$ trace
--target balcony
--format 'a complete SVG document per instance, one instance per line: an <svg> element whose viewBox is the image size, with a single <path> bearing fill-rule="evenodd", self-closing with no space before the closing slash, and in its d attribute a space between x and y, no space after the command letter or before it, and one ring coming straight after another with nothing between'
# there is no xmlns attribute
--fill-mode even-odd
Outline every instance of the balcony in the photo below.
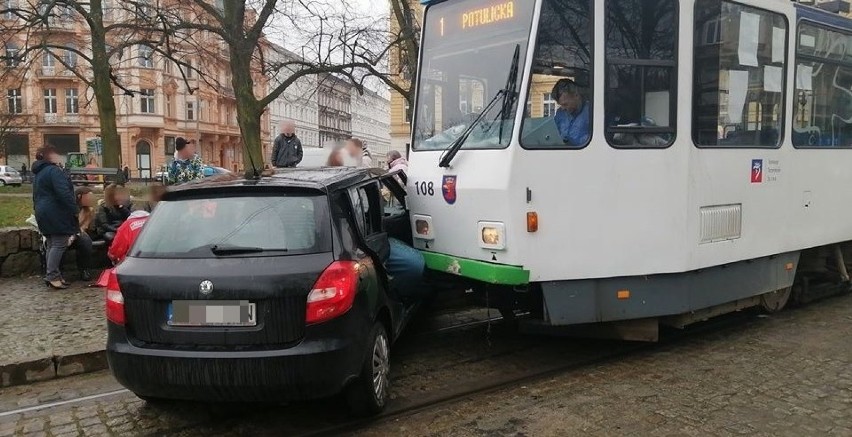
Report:
<svg viewBox="0 0 852 437"><path fill-rule="evenodd" d="M49 66L42 66L41 68L36 70L38 77L44 78L55 79L76 79L77 77L74 72L63 67Z"/></svg>
<svg viewBox="0 0 852 437"><path fill-rule="evenodd" d="M63 117L63 122L66 124L79 124L80 122L80 118L79 114L68 114Z"/></svg>
<svg viewBox="0 0 852 437"><path fill-rule="evenodd" d="M43 116L43 123L46 124L58 124L60 119L57 113L45 113Z"/></svg>

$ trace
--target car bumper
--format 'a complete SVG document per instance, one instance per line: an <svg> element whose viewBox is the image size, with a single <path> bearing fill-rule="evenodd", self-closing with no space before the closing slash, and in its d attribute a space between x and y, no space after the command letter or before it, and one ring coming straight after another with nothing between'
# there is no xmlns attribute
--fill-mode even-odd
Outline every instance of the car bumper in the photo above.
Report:
<svg viewBox="0 0 852 437"><path fill-rule="evenodd" d="M107 356L111 370L120 383L138 395L157 398L210 401L280 401L322 398L337 394L360 373L366 348L362 339L340 337L344 335L365 331L354 325L360 324L355 317L350 313L332 321L308 327L304 338L296 345L285 349L241 351L211 351L138 347L129 341L124 327L108 323Z"/></svg>

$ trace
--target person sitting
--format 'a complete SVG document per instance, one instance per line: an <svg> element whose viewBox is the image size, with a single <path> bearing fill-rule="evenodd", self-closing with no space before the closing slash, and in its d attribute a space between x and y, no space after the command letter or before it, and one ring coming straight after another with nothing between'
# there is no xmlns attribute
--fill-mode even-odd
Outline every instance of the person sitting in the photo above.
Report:
<svg viewBox="0 0 852 437"><path fill-rule="evenodd" d="M108 257L116 264L120 263L126 256L142 229L150 214L146 211L142 210L137 210L130 214L129 218L119 226L114 239L108 250Z"/></svg>
<svg viewBox="0 0 852 437"><path fill-rule="evenodd" d="M78 215L79 231L74 237L71 245L76 251L76 261L81 280L85 281L89 281L93 279L93 275L90 270L94 250L91 236L96 234L95 223L95 212L96 198L91 188L84 186L76 188L75 193L77 205L79 209Z"/></svg>
<svg viewBox="0 0 852 437"><path fill-rule="evenodd" d="M560 135L565 143L573 147L582 147L590 140L590 105L580 92L579 88L574 81L567 79L561 79L553 86L552 93L558 105L554 118Z"/></svg>
<svg viewBox="0 0 852 437"><path fill-rule="evenodd" d="M161 183L154 183L149 186L148 196L147 200L134 205L134 211L144 211L151 213L162 198L166 191L166 186Z"/></svg>
<svg viewBox="0 0 852 437"><path fill-rule="evenodd" d="M127 220L130 215L132 205L130 202L129 194L125 187L119 185L111 184L104 189L104 202L98 209L95 219L96 238L103 239L109 244L113 241L116 232L123 222Z"/></svg>

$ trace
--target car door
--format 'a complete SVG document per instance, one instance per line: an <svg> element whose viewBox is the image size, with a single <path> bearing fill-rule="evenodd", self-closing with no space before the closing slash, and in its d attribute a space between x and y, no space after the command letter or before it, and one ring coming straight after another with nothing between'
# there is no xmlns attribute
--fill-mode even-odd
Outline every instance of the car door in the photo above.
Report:
<svg viewBox="0 0 852 437"><path fill-rule="evenodd" d="M394 238L412 246L412 234L409 214L406 203L406 191L402 184L405 180L405 174L401 172L385 175L380 178L382 186L383 216L382 221L384 230L390 238Z"/></svg>

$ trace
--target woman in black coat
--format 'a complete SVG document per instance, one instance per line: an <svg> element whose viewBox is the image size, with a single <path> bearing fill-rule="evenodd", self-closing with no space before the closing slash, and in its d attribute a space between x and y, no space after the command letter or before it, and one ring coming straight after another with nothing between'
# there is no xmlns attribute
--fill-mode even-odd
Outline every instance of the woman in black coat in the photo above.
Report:
<svg viewBox="0 0 852 437"><path fill-rule="evenodd" d="M73 241L73 236L78 233L79 228L77 216L78 210L72 182L63 170L59 166L60 158L55 148L51 146L44 146L38 150L32 169L34 175L33 184L33 197L35 216L40 232L47 238L46 269L45 284L54 289L67 289L67 284L64 280L60 271L62 258L67 248Z"/></svg>

